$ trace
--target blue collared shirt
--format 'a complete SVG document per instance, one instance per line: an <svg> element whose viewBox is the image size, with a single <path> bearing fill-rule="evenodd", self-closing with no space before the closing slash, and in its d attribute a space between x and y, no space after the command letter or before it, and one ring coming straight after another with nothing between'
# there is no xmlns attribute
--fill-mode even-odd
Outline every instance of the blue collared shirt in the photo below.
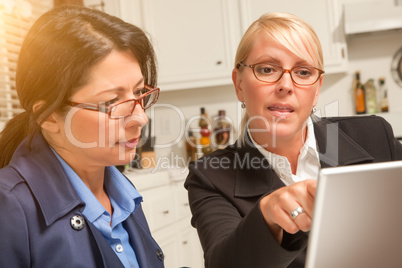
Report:
<svg viewBox="0 0 402 268"><path fill-rule="evenodd" d="M135 211L142 201L142 197L138 192L122 174L114 167L106 167L104 177L106 190L110 199L113 210L113 215L111 216L96 198L91 191L69 165L53 150L58 159L71 182L81 199L86 205L82 214L100 231L125 267L139 267L135 252L129 241L129 236L122 223ZM109 224L112 219L112 225Z"/></svg>

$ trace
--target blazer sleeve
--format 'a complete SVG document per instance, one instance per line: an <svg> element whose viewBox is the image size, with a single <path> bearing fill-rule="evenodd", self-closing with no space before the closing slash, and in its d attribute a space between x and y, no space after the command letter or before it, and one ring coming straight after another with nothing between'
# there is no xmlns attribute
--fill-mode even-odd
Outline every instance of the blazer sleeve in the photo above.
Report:
<svg viewBox="0 0 402 268"><path fill-rule="evenodd" d="M307 243L307 236L303 235L298 241L297 250L289 251L281 247L274 239L270 231L263 218L258 201L247 214L243 217L232 203L225 198L209 181L207 177L199 170L190 165L190 172L185 185L188 190L190 205L193 214L192 225L197 229L204 251L205 267L209 268L258 267L287 267L305 247Z"/></svg>
<svg viewBox="0 0 402 268"><path fill-rule="evenodd" d="M392 160L402 160L402 143L398 140L395 138L392 127L386 120L381 118L382 119L381 121L383 125L390 145L390 149Z"/></svg>
<svg viewBox="0 0 402 268"><path fill-rule="evenodd" d="M15 195L13 189L3 182L0 182L0 235L1 239L0 248L0 267L31 267L30 258L28 232L28 228L25 214L18 199Z"/></svg>

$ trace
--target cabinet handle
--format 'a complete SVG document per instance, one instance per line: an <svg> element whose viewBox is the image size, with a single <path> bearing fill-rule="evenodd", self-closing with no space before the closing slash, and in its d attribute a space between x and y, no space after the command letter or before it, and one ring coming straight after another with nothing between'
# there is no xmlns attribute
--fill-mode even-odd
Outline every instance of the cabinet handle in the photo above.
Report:
<svg viewBox="0 0 402 268"><path fill-rule="evenodd" d="M166 210L162 212L164 215L169 214L169 210Z"/></svg>
<svg viewBox="0 0 402 268"><path fill-rule="evenodd" d="M183 245L187 245L188 243L188 241L183 241L182 243Z"/></svg>
<svg viewBox="0 0 402 268"><path fill-rule="evenodd" d="M222 61L218 61L217 60L216 65L221 65L222 63Z"/></svg>

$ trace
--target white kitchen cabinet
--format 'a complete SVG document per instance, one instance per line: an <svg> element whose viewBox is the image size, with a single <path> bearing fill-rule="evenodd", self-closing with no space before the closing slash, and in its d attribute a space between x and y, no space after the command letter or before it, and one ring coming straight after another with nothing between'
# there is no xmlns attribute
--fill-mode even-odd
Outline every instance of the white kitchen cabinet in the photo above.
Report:
<svg viewBox="0 0 402 268"><path fill-rule="evenodd" d="M180 220L171 225L165 227L152 232L154 238L162 249L165 256L165 267L168 268L189 267L194 268L204 268L202 251L196 230L189 226L190 218L188 217Z"/></svg>
<svg viewBox="0 0 402 268"><path fill-rule="evenodd" d="M230 85L236 50L241 37L245 30L250 24L264 13L275 11L289 12L298 15L314 27L322 43L326 73L332 73L343 72L347 70L347 50L345 36L343 31L342 6L338 0L311 0L301 1L297 0L277 1L255 0L206 0L202 1L190 0L119 0L120 9L119 16L124 20L142 27L149 35L152 40L157 55L159 66L159 85L163 91L171 90L199 88L207 86Z"/></svg>
<svg viewBox="0 0 402 268"><path fill-rule="evenodd" d="M119 1L111 0L84 0L83 2L86 7L88 7L99 10L105 11L105 12L115 16L119 16L120 14L120 8Z"/></svg>
<svg viewBox="0 0 402 268"><path fill-rule="evenodd" d="M149 33L155 48L159 65L159 85L162 90L170 90L231 84L231 74L234 64L235 51L241 35L241 29L238 6L238 1L228 0L205 0L201 1L195 0L141 0L138 6L142 17L141 23L138 23L138 12L132 11L134 15L130 16L123 8L128 0L121 0L121 17L130 22L140 24L145 31Z"/></svg>
<svg viewBox="0 0 402 268"><path fill-rule="evenodd" d="M145 173L135 172L125 172L125 174L134 184L143 198L142 206L152 234L154 238L162 249L165 255L165 268L172 268L185 267L200 268L204 267L203 262L203 253L196 230L190 225L191 215L188 201L187 192L183 185L186 174L179 172L175 172L173 176L171 171L159 171L154 173L150 172Z"/></svg>
<svg viewBox="0 0 402 268"><path fill-rule="evenodd" d="M345 34L343 30L342 7L341 3L337 0L307 0L303 1L297 0L275 1L256 0L241 0L241 8L243 16L243 30L245 30L249 25L263 14L269 12L286 12L294 14L300 17L312 26L320 39L323 50L324 60L324 68L327 73L347 72L347 50Z"/></svg>

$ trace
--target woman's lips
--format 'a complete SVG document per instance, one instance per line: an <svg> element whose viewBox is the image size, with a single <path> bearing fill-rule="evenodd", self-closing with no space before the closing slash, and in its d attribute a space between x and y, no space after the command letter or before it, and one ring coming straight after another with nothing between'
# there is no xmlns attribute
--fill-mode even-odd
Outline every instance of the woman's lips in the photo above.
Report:
<svg viewBox="0 0 402 268"><path fill-rule="evenodd" d="M285 105L277 104L276 105L272 105L268 107L268 110L270 110L274 116L279 117L286 117L291 115L294 111L293 107L289 105Z"/></svg>
<svg viewBox="0 0 402 268"><path fill-rule="evenodd" d="M139 138L135 138L130 140L129 140L125 142L119 142L119 145L123 146L127 148L134 148L138 145L139 141Z"/></svg>

